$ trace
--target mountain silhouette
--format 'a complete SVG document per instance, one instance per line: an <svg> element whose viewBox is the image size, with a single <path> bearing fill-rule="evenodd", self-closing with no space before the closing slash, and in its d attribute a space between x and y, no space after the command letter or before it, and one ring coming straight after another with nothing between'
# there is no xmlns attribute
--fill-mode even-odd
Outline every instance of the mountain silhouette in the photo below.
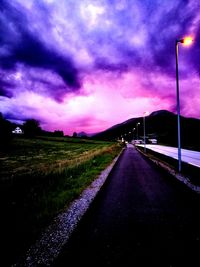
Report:
<svg viewBox="0 0 200 267"><path fill-rule="evenodd" d="M146 138L156 138L159 143L168 145L177 146L177 115L173 113L166 110L160 110L152 112L149 116L145 116L145 122ZM139 117L135 118L132 118L119 124L115 125L108 129L97 134L92 137L96 139L107 140L117 140L123 138L128 141L139 138L140 139L144 139L143 122L143 117ZM181 140L182 146L195 148L200 149L200 120L193 118L189 118L181 116L180 120L181 124ZM140 123L137 128L137 123Z"/></svg>

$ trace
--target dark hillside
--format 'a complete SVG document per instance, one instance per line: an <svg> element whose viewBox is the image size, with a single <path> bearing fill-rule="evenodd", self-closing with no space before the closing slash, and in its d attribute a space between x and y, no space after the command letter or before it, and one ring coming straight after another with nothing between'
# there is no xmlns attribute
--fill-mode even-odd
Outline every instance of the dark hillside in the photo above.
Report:
<svg viewBox="0 0 200 267"><path fill-rule="evenodd" d="M157 138L159 144L160 143L177 146L177 115L171 112L164 110L152 112L149 116L146 116L146 136L149 138ZM136 125L139 121L141 123L138 127L138 135L139 139L143 139L143 117L129 119L122 123L116 125L104 131L99 133L94 136L95 139L110 140L115 140L121 138L123 136L125 140L129 141L133 139L137 139L137 130L133 131L133 128L137 128ZM182 145L189 148L190 147L200 149L200 120L198 119L182 117L181 115L181 137Z"/></svg>

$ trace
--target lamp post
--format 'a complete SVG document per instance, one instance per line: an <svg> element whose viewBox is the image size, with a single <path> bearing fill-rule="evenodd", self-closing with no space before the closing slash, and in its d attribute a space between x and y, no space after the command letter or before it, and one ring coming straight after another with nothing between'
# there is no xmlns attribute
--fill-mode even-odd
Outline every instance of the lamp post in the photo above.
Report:
<svg viewBox="0 0 200 267"><path fill-rule="evenodd" d="M144 136L144 151L146 154L146 135L145 122L145 115L148 115L148 112L144 112L143 120L143 124Z"/></svg>
<svg viewBox="0 0 200 267"><path fill-rule="evenodd" d="M192 43L192 39L191 37L187 37L182 39L177 39L176 42L175 46L176 58L176 89L177 107L177 119L178 137L178 169L180 173L181 171L181 137L180 120L180 106L179 89L179 79L178 62L178 43L181 43L185 45L190 45Z"/></svg>
<svg viewBox="0 0 200 267"><path fill-rule="evenodd" d="M135 128L133 128L133 141L135 138L134 139L135 136L134 134Z"/></svg>
<svg viewBox="0 0 200 267"><path fill-rule="evenodd" d="M137 128L137 141L138 139L138 125L140 125L140 122L139 122L136 124Z"/></svg>

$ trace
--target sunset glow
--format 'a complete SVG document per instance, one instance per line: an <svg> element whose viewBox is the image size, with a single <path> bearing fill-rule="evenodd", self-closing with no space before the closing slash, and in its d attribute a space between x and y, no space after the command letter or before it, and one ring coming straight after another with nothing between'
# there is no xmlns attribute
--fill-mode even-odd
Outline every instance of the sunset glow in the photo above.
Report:
<svg viewBox="0 0 200 267"><path fill-rule="evenodd" d="M194 40L190 49L185 49L181 44L179 55L181 115L191 117L200 118L200 30L199 5L196 0L185 1L131 0L98 1L86 0L78 1L54 0L16 0L10 1L2 0L0 14L1 41L0 52L0 110L4 117L12 121L22 123L30 117L39 120L42 128L46 130L62 130L67 134L83 131L89 133L94 133L100 131L131 118L143 115L145 110L152 112L163 108L176 113L175 55L174 46L175 41L189 33L193 38L184 38L184 45L189 45Z"/></svg>

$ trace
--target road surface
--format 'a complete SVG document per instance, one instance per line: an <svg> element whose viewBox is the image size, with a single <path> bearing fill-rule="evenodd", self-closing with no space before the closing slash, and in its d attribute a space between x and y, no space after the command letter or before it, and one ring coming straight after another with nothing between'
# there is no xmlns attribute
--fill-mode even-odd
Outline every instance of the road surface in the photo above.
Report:
<svg viewBox="0 0 200 267"><path fill-rule="evenodd" d="M182 161L195 166L200 167L200 152L191 150L183 149L181 149L182 159ZM159 145L151 145L147 144L146 147L147 148L154 151L173 158L175 159L178 159L178 152L176 147L172 147ZM137 145L142 147L145 145Z"/></svg>
<svg viewBox="0 0 200 267"><path fill-rule="evenodd" d="M103 190L100 191L97 197L67 244L53 266L124 266L158 266L163 267L168 266L200 266L200 259L199 255L200 247L200 218L199 214L200 208L200 196L189 189L145 158L130 145L128 145L105 184Z"/></svg>

